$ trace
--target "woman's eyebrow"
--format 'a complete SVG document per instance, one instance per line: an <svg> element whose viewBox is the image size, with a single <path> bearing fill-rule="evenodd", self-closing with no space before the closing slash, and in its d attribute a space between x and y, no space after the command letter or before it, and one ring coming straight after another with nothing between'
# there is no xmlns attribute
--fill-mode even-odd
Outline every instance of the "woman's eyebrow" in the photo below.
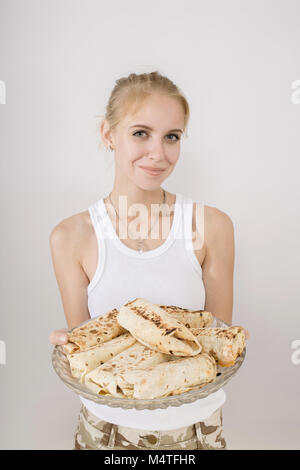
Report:
<svg viewBox="0 0 300 470"><path fill-rule="evenodd" d="M150 127L146 125L138 124L131 126L128 128L137 127L142 127L148 129L152 131L153 129ZM179 132L183 133L183 130L181 129L173 129L168 131L169 132Z"/></svg>

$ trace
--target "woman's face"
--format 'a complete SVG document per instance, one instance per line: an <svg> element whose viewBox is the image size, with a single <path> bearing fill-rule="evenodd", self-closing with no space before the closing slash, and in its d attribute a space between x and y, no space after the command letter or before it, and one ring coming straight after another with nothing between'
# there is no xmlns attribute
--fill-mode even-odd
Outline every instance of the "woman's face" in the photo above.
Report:
<svg viewBox="0 0 300 470"><path fill-rule="evenodd" d="M171 174L174 169L180 154L180 142L184 129L184 114L182 106L176 99L156 93L146 98L141 107L134 115L127 115L122 121L112 135L112 141L115 152L116 174L125 176L138 186L147 190L158 188L167 177ZM164 171L152 173L145 170L141 167L147 167L153 169L161 169Z"/></svg>

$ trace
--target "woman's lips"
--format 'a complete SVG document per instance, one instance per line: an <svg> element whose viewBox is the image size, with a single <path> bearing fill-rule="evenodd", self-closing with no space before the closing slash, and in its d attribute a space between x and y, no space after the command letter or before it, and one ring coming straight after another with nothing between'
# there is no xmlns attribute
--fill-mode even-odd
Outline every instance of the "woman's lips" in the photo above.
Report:
<svg viewBox="0 0 300 470"><path fill-rule="evenodd" d="M159 170L150 169L145 167L140 166L139 168L140 168L146 172L148 174L155 176L159 175L166 170L163 170L165 169Z"/></svg>

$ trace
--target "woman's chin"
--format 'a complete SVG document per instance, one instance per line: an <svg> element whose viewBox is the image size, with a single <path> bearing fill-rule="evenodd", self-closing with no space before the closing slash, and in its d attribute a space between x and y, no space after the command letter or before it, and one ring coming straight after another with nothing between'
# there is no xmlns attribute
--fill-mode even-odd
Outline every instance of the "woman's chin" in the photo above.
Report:
<svg viewBox="0 0 300 470"><path fill-rule="evenodd" d="M141 178L139 175L138 179L136 176L133 180L137 186L145 190L152 191L160 187L165 178L156 178L152 181L146 178Z"/></svg>
<svg viewBox="0 0 300 470"><path fill-rule="evenodd" d="M162 182L156 182L155 184L153 183L151 184L140 181L136 181L136 185L140 188L146 191L152 191L156 190L161 186Z"/></svg>

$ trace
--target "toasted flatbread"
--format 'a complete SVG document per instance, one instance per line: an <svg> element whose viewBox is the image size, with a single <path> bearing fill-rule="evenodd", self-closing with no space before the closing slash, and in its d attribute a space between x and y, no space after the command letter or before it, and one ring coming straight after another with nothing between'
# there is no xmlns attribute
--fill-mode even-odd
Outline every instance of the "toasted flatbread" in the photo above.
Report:
<svg viewBox="0 0 300 470"><path fill-rule="evenodd" d="M123 381L121 388L126 391L126 396L139 399L151 399L178 394L200 387L215 380L217 371L216 363L214 358L205 353L200 354L192 357L187 357L157 364L146 369L134 370L129 370L120 373L120 377Z"/></svg>
<svg viewBox="0 0 300 470"><path fill-rule="evenodd" d="M71 372L74 377L78 378L81 383L84 383L85 375L89 372L131 346L136 343L136 339L128 332L127 332L109 341L105 342L86 351L73 353L67 355L70 365Z"/></svg>
<svg viewBox="0 0 300 470"><path fill-rule="evenodd" d="M189 328L185 327L182 323L155 304L153 304L142 298L137 298L122 306L117 316L118 323L127 330L142 344L155 351L178 356L193 356L201 353L201 346Z"/></svg>
<svg viewBox="0 0 300 470"><path fill-rule="evenodd" d="M188 328L201 328L210 327L213 322L213 317L212 313L204 310L193 310L171 305L158 305L159 307L182 323Z"/></svg>
<svg viewBox="0 0 300 470"><path fill-rule="evenodd" d="M170 360L171 356L158 352L152 350L144 346L138 342L136 343L106 362L90 372L85 377L85 383L87 387L95 393L101 395L110 394L116 397L126 395L126 389L120 376L121 373L132 369L137 370L141 368L146 368L162 362Z"/></svg>
<svg viewBox="0 0 300 470"><path fill-rule="evenodd" d="M218 364L223 367L229 367L233 365L238 357L243 351L246 345L244 329L240 326L234 326L227 328L193 328L192 331L202 346L202 351L207 353L213 356Z"/></svg>
<svg viewBox="0 0 300 470"><path fill-rule="evenodd" d="M118 309L113 309L105 314L93 319L80 327L73 329L73 331L68 334L68 343L62 348L67 355L77 351L85 351L95 346L111 340L112 339L126 332L126 330L118 323L117 319Z"/></svg>

